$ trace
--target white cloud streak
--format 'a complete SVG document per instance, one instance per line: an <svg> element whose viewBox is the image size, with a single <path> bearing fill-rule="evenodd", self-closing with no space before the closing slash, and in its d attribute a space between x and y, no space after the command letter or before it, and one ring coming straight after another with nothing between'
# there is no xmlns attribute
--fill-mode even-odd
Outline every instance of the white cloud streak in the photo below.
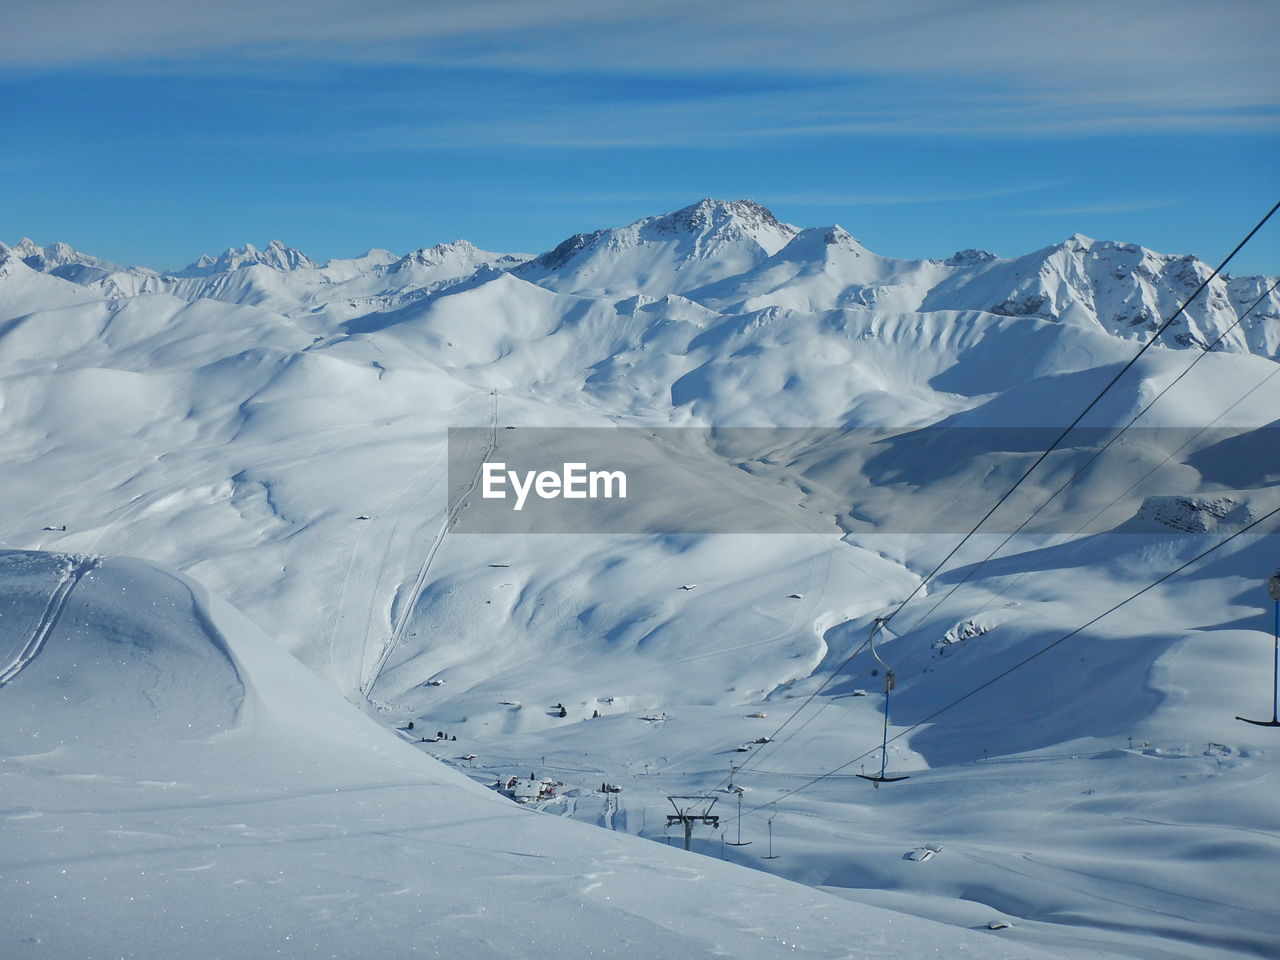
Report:
<svg viewBox="0 0 1280 960"><path fill-rule="evenodd" d="M140 66L178 71L226 68L228 64L407 63L419 66L555 74L604 74L635 78L686 75L806 76L853 83L840 107L821 117L789 117L768 111L743 136L787 136L834 133L1007 131L1046 134L1133 129L1276 130L1280 93L1280 61L1273 48L1280 31L1280 4L1227 0L1208 6L1198 0L970 0L900 0L896 3L818 0L650 0L645 5L606 0L478 0L463 4L416 0L225 0L217 5L154 0L46 0L8 7L0 40L0 66L29 71L91 65ZM629 145L626 132L586 125L577 147ZM512 131L512 142L542 143L547 129L532 122L524 133ZM895 103L875 102L885 88L895 92ZM652 143L652 123L640 139Z"/></svg>
<svg viewBox="0 0 1280 960"><path fill-rule="evenodd" d="M1164 209L1174 206L1175 202L1171 200L1140 201L1105 203L1047 209L1039 209L1023 211L1026 215L1035 216L1114 215L1145 212L1160 209Z"/></svg>

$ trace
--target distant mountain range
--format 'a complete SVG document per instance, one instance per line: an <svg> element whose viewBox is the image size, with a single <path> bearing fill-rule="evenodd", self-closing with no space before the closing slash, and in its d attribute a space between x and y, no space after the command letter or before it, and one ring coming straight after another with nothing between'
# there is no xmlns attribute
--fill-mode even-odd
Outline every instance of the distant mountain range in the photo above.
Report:
<svg viewBox="0 0 1280 960"><path fill-rule="evenodd" d="M808 312L841 308L900 312L975 311L1092 327L1125 339L1144 339L1178 308L1212 270L1194 256L1161 254L1133 244L1093 240L1078 234L1058 244L1017 257L1001 258L982 250L963 250L943 260L908 260L878 256L840 226L801 228L781 222L757 202L705 200L668 214L644 218L627 226L575 235L540 256L483 251L463 239L417 250L400 257L376 248L359 257L318 264L301 251L273 241L261 250L249 245L203 258L172 274L115 265L57 242L43 247L25 239L11 248L0 243L0 267L7 287L22 285L30 294L10 300L15 306L81 302L87 296L113 299L163 293L189 301L205 298L264 307L288 316L320 315L340 322L443 295L464 282L483 282L501 273L557 293L598 300L676 296L720 314L744 314L773 307ZM1280 294L1273 291L1255 305L1275 280L1269 277L1219 277L1178 319L1162 340L1168 347L1203 347L1221 340L1216 349L1280 357ZM24 269L46 278L22 278Z"/></svg>

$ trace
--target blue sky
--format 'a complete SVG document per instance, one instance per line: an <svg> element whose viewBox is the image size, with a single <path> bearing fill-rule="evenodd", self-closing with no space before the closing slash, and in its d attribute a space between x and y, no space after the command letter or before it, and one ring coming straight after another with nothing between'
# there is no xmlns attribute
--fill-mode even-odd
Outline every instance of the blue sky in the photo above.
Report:
<svg viewBox="0 0 1280 960"><path fill-rule="evenodd" d="M1232 0L1213 6L1175 0L1153 3L913 0L889 5L808 0L621 4L572 0L480 0L460 8L425 0L386 0L373 7L343 0L227 0L213 9L156 0L50 0L14 11L0 43L0 123L9 145L0 186L0 239L62 240L109 259L170 269L231 245L280 239L321 259L383 246L397 252L463 236L489 249L539 252L574 232L621 224L708 196L755 199L804 227L839 222L877 253L940 257L967 245L1015 255L1080 233L1218 260L1280 195L1280 72L1273 45L1280 36L1280 4ZM1280 272L1280 223L1272 223L1238 259L1231 272Z"/></svg>

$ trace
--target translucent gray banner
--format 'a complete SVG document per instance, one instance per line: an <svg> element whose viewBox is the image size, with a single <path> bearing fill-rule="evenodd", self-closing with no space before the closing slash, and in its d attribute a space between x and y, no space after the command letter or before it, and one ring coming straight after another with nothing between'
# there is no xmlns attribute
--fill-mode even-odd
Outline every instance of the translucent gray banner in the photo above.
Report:
<svg viewBox="0 0 1280 960"><path fill-rule="evenodd" d="M1062 428L981 428L941 426L906 430L771 428L454 428L449 431L449 502L456 532L675 534L722 533L964 533L986 513L1059 435ZM982 526L989 533L1163 532L1190 533L1234 532L1280 503L1280 428L1252 429L1133 429L1125 431L1090 429L1074 431Z"/></svg>

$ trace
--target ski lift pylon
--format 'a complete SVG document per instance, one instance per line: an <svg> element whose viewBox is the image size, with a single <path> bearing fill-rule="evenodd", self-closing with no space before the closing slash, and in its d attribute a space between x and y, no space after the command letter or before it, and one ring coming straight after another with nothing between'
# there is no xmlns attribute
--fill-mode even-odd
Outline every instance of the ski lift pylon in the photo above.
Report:
<svg viewBox="0 0 1280 960"><path fill-rule="evenodd" d="M889 783L909 779L908 775L892 777L886 775L887 759L887 735L889 723L889 707L890 695L895 685L895 676L891 667L880 657L875 647L875 637L887 620L879 617L873 621L868 641L872 655L885 668L885 688L884 717L882 740L880 769L878 775L856 774L860 778L870 781L876 789L883 783Z"/></svg>

